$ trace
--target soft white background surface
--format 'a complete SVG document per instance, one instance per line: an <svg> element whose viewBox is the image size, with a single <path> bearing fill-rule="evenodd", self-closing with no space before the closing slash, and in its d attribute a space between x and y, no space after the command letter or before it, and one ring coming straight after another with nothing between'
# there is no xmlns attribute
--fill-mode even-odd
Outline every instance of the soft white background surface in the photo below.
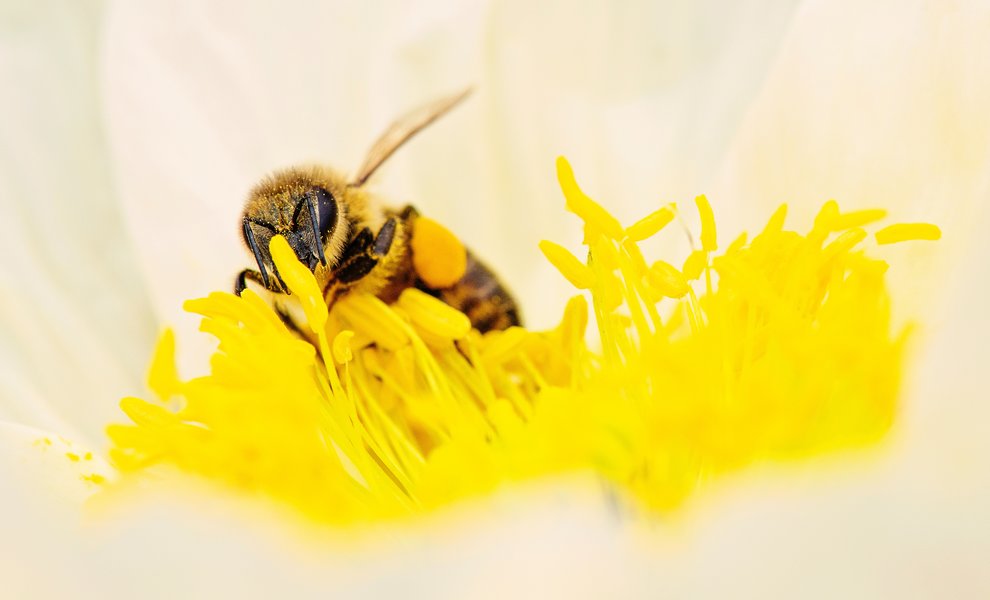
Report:
<svg viewBox="0 0 990 600"><path fill-rule="evenodd" d="M587 489L578 482L534 490L457 512L353 554L345 547L291 553L282 534L179 501L156 501L113 524L78 528L75 507L59 493L79 475L25 449L34 433L4 425L0 516L5 534L0 573L17 596L221 594L397 594L456 597L489 595L600 597L606 593L732 596L981 597L990 594L990 484L985 341L990 334L987 242L990 154L990 10L984 2L671 2L667 3L467 2L98 2L1 0L0 22L0 419L46 429L98 449L121 395L143 393L143 371L159 325L177 325L187 375L201 370L208 346L179 308L182 300L229 287L234 273L249 262L236 234L239 207L253 181L272 168L313 160L353 170L380 129L409 107L470 83L478 89L470 101L408 146L374 179L377 190L445 221L506 277L523 302L530 325L549 326L570 290L535 250L542 237L578 247L579 227L565 212L552 170L555 155L568 155L584 188L627 222L664 203L709 193L724 239L762 223L779 201L791 201L796 223L805 224L821 202L834 196L844 207L886 206L898 220L932 220L943 227L944 241L887 250L899 313L925 316L915 368L908 377L904 416L888 445L851 467L840 459L727 481L699 500L683 520L640 536L599 501L566 490ZM656 249L682 256L686 242L673 230Z"/></svg>

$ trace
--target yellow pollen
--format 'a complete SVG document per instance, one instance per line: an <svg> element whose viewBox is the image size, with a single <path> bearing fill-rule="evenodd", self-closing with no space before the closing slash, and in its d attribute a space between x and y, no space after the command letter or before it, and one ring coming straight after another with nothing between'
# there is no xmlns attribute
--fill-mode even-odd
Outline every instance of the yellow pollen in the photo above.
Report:
<svg viewBox="0 0 990 600"><path fill-rule="evenodd" d="M414 222L411 243L413 265L419 277L431 287L439 289L451 286L463 277L467 266L467 253L462 243L454 234L437 222L426 217L418 217Z"/></svg>

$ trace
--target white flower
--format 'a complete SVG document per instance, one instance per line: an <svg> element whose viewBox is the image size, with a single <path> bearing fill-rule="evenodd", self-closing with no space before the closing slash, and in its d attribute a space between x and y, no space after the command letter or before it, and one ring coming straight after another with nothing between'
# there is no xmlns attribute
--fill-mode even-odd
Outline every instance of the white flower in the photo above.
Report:
<svg viewBox="0 0 990 600"><path fill-rule="evenodd" d="M990 250L984 237L990 172L990 10L978 3L757 2L616 6L612 3L449 2L296 4L149 1L39 7L23 1L0 9L0 220L5 226L0 239L0 418L55 432L95 449L104 446L102 427L117 418L118 397L138 392L157 325L177 323L187 372L201 371L206 347L196 347L195 320L178 312L181 301L227 285L247 261L235 224L249 185L270 169L306 160L354 168L378 130L409 106L470 83L478 88L472 100L401 151L376 180L378 189L445 222L502 272L521 297L531 324L548 324L567 288L536 255L539 236L577 240L553 180L552 159L565 153L581 173L584 187L629 203L612 209L627 220L663 202L706 192L729 231L762 222L777 203L788 200L800 220L831 196L849 209L884 204L901 219L936 221L945 233L938 251L908 247L890 272L902 311L927 314L924 351L892 443L873 462L808 481L806 473L750 478L696 506L678 531L657 531L647 545L595 500L572 496L566 485L492 501L485 507L437 520L354 551L344 541L287 559L284 539L211 506L198 519L188 504L167 499L137 503L130 514L86 531L39 477L54 454L23 451L38 435L5 426L3 525L6 561L0 571L13 595L253 594L400 593L478 597L511 590L531 596L671 593L683 595L980 595L990 590L981 555L990 550L985 424L990 416L983 377Z"/></svg>

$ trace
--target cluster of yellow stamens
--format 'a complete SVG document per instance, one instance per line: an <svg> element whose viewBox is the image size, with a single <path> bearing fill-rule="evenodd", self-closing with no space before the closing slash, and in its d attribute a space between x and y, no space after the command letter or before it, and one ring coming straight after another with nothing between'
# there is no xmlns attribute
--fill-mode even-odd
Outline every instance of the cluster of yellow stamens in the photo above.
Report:
<svg viewBox="0 0 990 600"><path fill-rule="evenodd" d="M112 460L129 478L173 471L195 474L292 505L317 520L336 523L362 522L416 513L489 491L508 482L572 471L593 471L649 506L664 509L675 506L712 476L758 461L787 459L874 440L888 429L895 414L905 334L892 332L884 274L887 265L858 249L868 236L864 227L886 216L882 210L841 213L834 201L826 204L806 236L784 229L785 206L752 241L743 234L719 254L713 211L703 195L695 201L702 220L700 245L679 268L664 261L647 262L638 243L659 233L676 215L676 206L665 206L627 228L579 189L568 164L561 158L557 170L568 208L585 222L586 262L550 241L540 244L545 255L574 286L589 293L597 329L597 343L585 343L590 306L584 293L567 302L559 327L543 333L517 328L480 335L462 313L412 288L390 306L371 296L350 294L328 309L314 279L282 238L274 238L270 249L283 279L302 305L314 344L292 333L263 299L248 290L242 297L217 292L186 306L203 317L202 329L221 341L207 376L181 382L174 369L172 334L163 335L149 377L157 402L128 398L120 404L134 424L111 426ZM901 224L876 231L877 243L939 237L934 226Z"/></svg>

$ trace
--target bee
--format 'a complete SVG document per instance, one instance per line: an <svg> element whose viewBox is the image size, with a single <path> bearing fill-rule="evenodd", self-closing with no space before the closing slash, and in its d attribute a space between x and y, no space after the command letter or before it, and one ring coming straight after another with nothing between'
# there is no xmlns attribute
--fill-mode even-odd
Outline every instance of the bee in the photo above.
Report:
<svg viewBox="0 0 990 600"><path fill-rule="evenodd" d="M395 301L403 290L414 286L468 315L473 327L482 332L504 329L521 323L518 304L493 272L437 223L424 219L412 205L393 211L367 190L366 183L394 152L415 135L463 101L470 89L415 109L393 123L374 144L356 175L351 178L324 166L295 167L278 171L259 182L250 193L241 218L243 240L256 261L257 269L243 269L236 278L235 293L240 296L250 280L275 294L289 294L268 249L274 235L283 235L299 260L314 273L328 306L348 292L372 293L387 303ZM431 268L430 262L454 265L439 269ZM433 238L446 243L433 244Z"/></svg>

